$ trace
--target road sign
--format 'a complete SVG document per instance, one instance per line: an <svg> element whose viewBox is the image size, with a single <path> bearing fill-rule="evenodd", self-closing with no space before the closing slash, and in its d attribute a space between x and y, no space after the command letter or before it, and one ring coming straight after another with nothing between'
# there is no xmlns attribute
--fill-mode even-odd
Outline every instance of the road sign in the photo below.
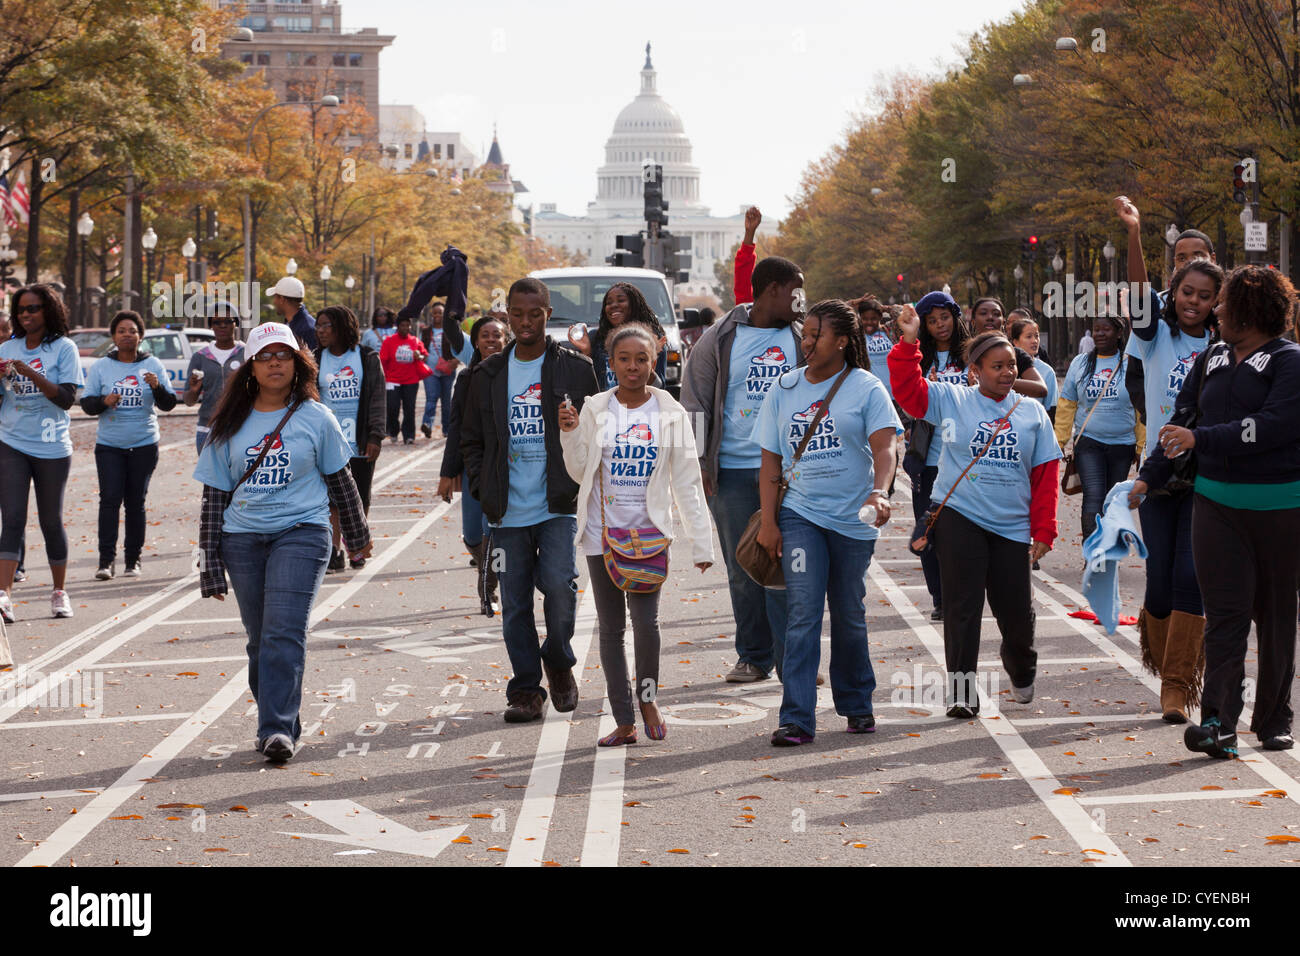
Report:
<svg viewBox="0 0 1300 956"><path fill-rule="evenodd" d="M1250 222L1245 224L1245 251L1250 252L1263 252L1268 250L1267 222Z"/></svg>
<svg viewBox="0 0 1300 956"><path fill-rule="evenodd" d="M465 826L454 826L425 831L415 831L349 800L327 800L288 804L296 810L301 810L342 832L338 834L296 833L286 835L356 846L365 849L434 858L464 832Z"/></svg>

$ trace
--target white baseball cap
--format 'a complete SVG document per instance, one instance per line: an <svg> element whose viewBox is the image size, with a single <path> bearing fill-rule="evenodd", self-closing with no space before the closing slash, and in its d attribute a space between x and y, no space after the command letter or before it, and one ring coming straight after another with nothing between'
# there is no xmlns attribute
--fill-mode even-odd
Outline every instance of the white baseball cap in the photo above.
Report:
<svg viewBox="0 0 1300 956"><path fill-rule="evenodd" d="M292 276L282 277L267 293L268 296L281 295L287 298L300 299L305 299L305 287L301 280Z"/></svg>
<svg viewBox="0 0 1300 956"><path fill-rule="evenodd" d="M265 348L277 344L284 345L297 352L300 346L296 337L288 325L275 322L267 322L252 328L249 333L246 348L246 355L255 356Z"/></svg>

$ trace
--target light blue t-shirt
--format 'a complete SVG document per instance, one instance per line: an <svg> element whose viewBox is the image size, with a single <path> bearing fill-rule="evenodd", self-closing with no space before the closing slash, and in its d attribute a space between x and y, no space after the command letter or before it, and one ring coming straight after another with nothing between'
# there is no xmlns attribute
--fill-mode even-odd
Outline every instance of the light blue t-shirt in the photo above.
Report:
<svg viewBox="0 0 1300 956"><path fill-rule="evenodd" d="M364 332L361 339L361 344L368 346L377 352L380 350L383 340L396 332L396 324L384 328L372 327Z"/></svg>
<svg viewBox="0 0 1300 956"><path fill-rule="evenodd" d="M1121 365L1122 357L1117 354L1108 357L1097 356L1095 370L1090 379L1083 381L1090 355L1078 355L1072 361L1061 391L1062 398L1078 402L1073 431L1077 437L1087 418L1086 436L1096 441L1107 444L1128 444L1134 441L1136 415L1124 384L1126 369ZM1091 411L1096 404L1096 412Z"/></svg>
<svg viewBox="0 0 1300 956"><path fill-rule="evenodd" d="M794 337L789 326L761 329L746 325L737 325L730 355L729 377L723 412L722 433L719 449L719 467L729 469L758 468L761 463L761 449L752 436L754 425L767 393L775 380L795 366Z"/></svg>
<svg viewBox="0 0 1300 956"><path fill-rule="evenodd" d="M938 351L933 366L937 377L933 380L929 379L929 369L925 370L925 377L931 384L935 381L965 388L968 382L967 368L951 357L949 351ZM930 468L939 465L943 437L941 432L936 432L927 453L925 465Z"/></svg>
<svg viewBox="0 0 1300 956"><path fill-rule="evenodd" d="M29 378L15 374L1 379L5 399L0 404L0 440L16 450L35 458L54 459L72 456L72 444L69 429L70 415L47 398ZM0 344L0 359L7 360L19 359L54 384L72 383L79 387L84 384L77 346L65 335L29 350L24 338L11 338Z"/></svg>
<svg viewBox="0 0 1300 956"><path fill-rule="evenodd" d="M888 352L892 349L894 343L888 334L881 329L875 333L865 337L865 341L871 366L870 371L881 381L892 400L892 389L887 361Z"/></svg>
<svg viewBox="0 0 1300 956"><path fill-rule="evenodd" d="M508 360L507 401L507 421L509 440L509 479L508 508L498 527L530 527L557 516L548 511L547 454L542 404L541 374L545 355L529 361L518 360L513 349Z"/></svg>
<svg viewBox="0 0 1300 956"><path fill-rule="evenodd" d="M876 540L879 530L860 521L857 514L874 487L873 459L868 439L875 431L888 428L898 435L903 429L884 385L869 372L855 368L836 394L829 409L795 467L783 505L815 524L856 540ZM782 469L788 468L799 445L840 373L814 385L808 382L805 371L797 368L781 377L778 384L769 390L752 433L761 448L782 456Z"/></svg>
<svg viewBox="0 0 1300 956"><path fill-rule="evenodd" d="M1059 384L1055 370L1047 363L1038 357L1034 357L1033 362L1035 368L1043 379L1048 391L1047 397L1037 399L1049 410L1057 406L1059 397Z"/></svg>
<svg viewBox="0 0 1300 956"><path fill-rule="evenodd" d="M1154 450L1160 429L1172 418L1176 398L1197 356L1208 346L1208 336L1192 337L1183 332L1173 336L1167 323L1156 316L1148 320L1155 323L1156 333L1152 341L1144 341L1136 335L1129 335L1125 353L1142 360L1144 368L1144 387L1146 410L1146 438L1145 453L1149 455Z"/></svg>
<svg viewBox="0 0 1300 956"><path fill-rule="evenodd" d="M979 527L1012 540L1030 544L1031 469L1062 457L1051 422L1043 405L1012 392L999 403L970 386L929 382L928 389L929 401L925 419L936 426L936 442L943 448L932 499L942 501L974 456L987 444L998 424L1015 405L1009 428L1003 428L991 446L953 492L947 504ZM952 441L942 441L940 437L950 432Z"/></svg>
<svg viewBox="0 0 1300 956"><path fill-rule="evenodd" d="M330 528L328 493L324 477L347 466L352 453L333 414L322 403L309 401L296 411L255 472L236 491L224 514L222 531L233 533L278 533L301 523ZM205 444L193 475L196 481L229 492L257 458L264 443L271 437L286 411L253 412L230 440Z"/></svg>
<svg viewBox="0 0 1300 956"><path fill-rule="evenodd" d="M328 349L322 349L318 379L321 401L334 415L351 450L352 457L361 457L356 440L356 425L361 393L362 365L359 347L354 348L340 356L336 356Z"/></svg>
<svg viewBox="0 0 1300 956"><path fill-rule="evenodd" d="M121 396L117 405L107 409L98 416L97 443L116 448L129 449L158 443L160 434L154 397L151 389L144 379L144 373L151 371L165 388L168 382L166 369L158 358L151 355L129 364L107 356L99 359L91 367L85 381L85 395L102 397L114 393Z"/></svg>

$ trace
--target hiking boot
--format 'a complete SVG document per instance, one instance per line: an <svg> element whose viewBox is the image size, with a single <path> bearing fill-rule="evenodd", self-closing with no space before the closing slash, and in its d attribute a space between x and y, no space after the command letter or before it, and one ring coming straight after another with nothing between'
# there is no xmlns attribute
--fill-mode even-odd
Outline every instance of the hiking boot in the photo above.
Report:
<svg viewBox="0 0 1300 956"><path fill-rule="evenodd" d="M768 678L768 674L753 664L743 661L739 661L725 677L725 681L729 683L746 683L762 681Z"/></svg>
<svg viewBox="0 0 1300 956"><path fill-rule="evenodd" d="M545 699L541 693L535 692L524 692L513 696L509 701L509 705L504 714L504 721L511 723L521 723L530 722L541 718L543 711Z"/></svg>
<svg viewBox="0 0 1300 956"><path fill-rule="evenodd" d="M575 710L578 700L578 690L571 667L565 667L561 668L553 667L547 662L543 660L543 668L546 675L553 705L556 710L562 712L571 712Z"/></svg>

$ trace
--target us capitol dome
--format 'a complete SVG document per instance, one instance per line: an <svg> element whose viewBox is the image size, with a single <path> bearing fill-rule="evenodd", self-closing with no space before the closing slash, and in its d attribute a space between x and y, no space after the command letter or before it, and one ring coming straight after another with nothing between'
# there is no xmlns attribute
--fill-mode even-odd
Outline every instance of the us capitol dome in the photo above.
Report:
<svg viewBox="0 0 1300 956"><path fill-rule="evenodd" d="M699 168L692 164L692 146L679 115L658 91L649 43L640 76L640 92L619 112L604 148L604 162L596 172L597 192L584 217L570 216L557 212L554 203L544 203L532 214L532 234L555 246L583 256L586 265L599 266L615 251L615 236L644 230L642 162L648 160L662 164L669 232L692 237L690 282L677 285L678 295L710 297L716 288L714 261L727 258L733 246L744 238L743 207L732 217L715 217L701 200Z"/></svg>

